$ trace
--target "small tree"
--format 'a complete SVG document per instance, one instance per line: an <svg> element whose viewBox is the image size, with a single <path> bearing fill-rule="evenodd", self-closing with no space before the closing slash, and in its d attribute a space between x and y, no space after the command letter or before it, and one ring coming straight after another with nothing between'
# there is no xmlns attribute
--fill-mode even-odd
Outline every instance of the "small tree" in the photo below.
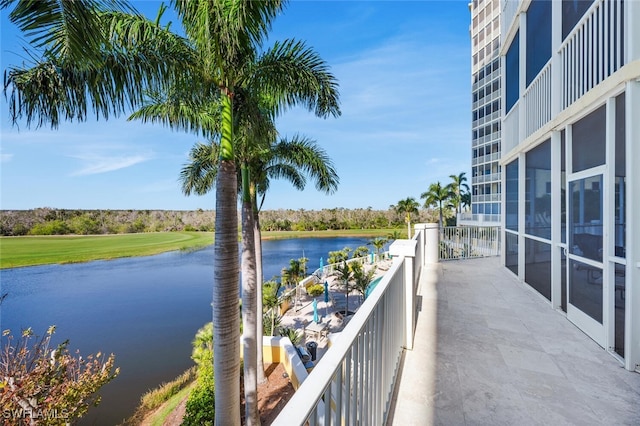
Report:
<svg viewBox="0 0 640 426"><path fill-rule="evenodd" d="M276 327L277 313L277 308L280 303L279 293L282 286L282 283L273 279L263 284L263 305L265 310L270 313L270 327L268 335L273 336Z"/></svg>
<svg viewBox="0 0 640 426"><path fill-rule="evenodd" d="M384 247L384 245L390 240L387 238L381 237L377 237L371 240L370 239L369 245L373 245L376 251L376 255L380 255L381 252Z"/></svg>
<svg viewBox="0 0 640 426"><path fill-rule="evenodd" d="M353 272L350 265L345 261L335 266L334 274L342 285L345 290L346 294L346 303L345 310L344 314L347 315L348 311L348 297L353 288L352 286L353 278Z"/></svg>
<svg viewBox="0 0 640 426"><path fill-rule="evenodd" d="M55 349L51 349L51 339L56 327L52 325L47 331L46 335L39 339L35 336L30 328L23 331L21 336L14 345L14 338L8 329L2 335L7 339L0 354L0 405L5 413L15 413L20 417L13 419L17 424L21 419L29 418L29 424L65 425L77 420L87 412L90 406L96 406L100 403L99 389L119 375L119 368L114 368L115 357L112 353L105 361L101 353L84 357L72 355L68 349L68 340L59 345Z"/></svg>
<svg viewBox="0 0 640 426"><path fill-rule="evenodd" d="M355 262L351 266L353 278L353 288L361 294L363 301L366 297L366 292L367 288L373 279L375 273L375 269L371 269L365 272L365 268L362 264Z"/></svg>

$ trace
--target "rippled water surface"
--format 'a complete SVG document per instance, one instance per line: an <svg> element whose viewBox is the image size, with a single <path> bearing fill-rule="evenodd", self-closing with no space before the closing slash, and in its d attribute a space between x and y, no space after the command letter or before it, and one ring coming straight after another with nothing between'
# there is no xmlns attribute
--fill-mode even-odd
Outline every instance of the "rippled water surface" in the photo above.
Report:
<svg viewBox="0 0 640 426"><path fill-rule="evenodd" d="M190 252L172 252L153 256L64 265L54 265L0 270L1 293L9 293L1 307L0 329L12 329L16 335L23 328L30 327L40 336L52 323L57 326L56 341L70 339L70 347L86 354L99 352L116 354L116 365L121 368L121 375L102 389L102 405L90 410L82 424L112 425L131 415L143 393L149 389L174 378L193 364L190 358L192 339L198 328L211 319L211 303L213 280L213 245L201 250ZM367 240L360 238L311 238L268 241L263 242L264 278L269 279L289 264L289 260L304 256L309 258L308 270L312 271L319 267L320 257L327 258L327 253L347 246L353 248L367 244Z"/></svg>

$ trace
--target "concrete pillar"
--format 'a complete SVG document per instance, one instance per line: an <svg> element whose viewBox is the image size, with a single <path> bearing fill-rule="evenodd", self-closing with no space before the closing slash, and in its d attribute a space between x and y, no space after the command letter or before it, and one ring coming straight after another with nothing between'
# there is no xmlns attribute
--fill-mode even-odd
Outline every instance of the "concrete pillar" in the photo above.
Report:
<svg viewBox="0 0 640 426"><path fill-rule="evenodd" d="M640 109L640 81L630 81L626 83L625 97L626 145L627 203L626 207L627 217L627 229L626 256L627 266L626 275L625 338L626 342L625 349L625 367L629 370L640 370L640 172L636 161L640 156Z"/></svg>
<svg viewBox="0 0 640 426"><path fill-rule="evenodd" d="M416 232L423 232L423 248L422 246L423 259L421 259L423 265L433 264L439 262L439 228L437 223L423 223L415 225Z"/></svg>
<svg viewBox="0 0 640 426"><path fill-rule="evenodd" d="M404 306L405 310L405 348L411 350L413 347L413 343L415 319L415 304L416 298L415 289L417 288L413 271L417 245L417 241L413 239L411 240L397 240L392 243L389 248L389 254L393 257L394 263L398 261L404 261L404 288L405 302Z"/></svg>

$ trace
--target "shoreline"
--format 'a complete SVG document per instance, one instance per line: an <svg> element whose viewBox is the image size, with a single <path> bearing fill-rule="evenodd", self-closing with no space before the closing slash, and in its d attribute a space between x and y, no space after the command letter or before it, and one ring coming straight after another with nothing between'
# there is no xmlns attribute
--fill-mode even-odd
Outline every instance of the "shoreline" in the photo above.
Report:
<svg viewBox="0 0 640 426"><path fill-rule="evenodd" d="M173 231L168 232L121 234L38 236L0 237L0 270L5 270L24 267L88 262L102 260L112 260L121 258L149 256L173 251L202 249L214 244L214 232L197 232ZM395 231L401 232L401 229L386 228L382 229L362 229L307 231L262 231L262 241L287 239L312 238L360 237L365 238L385 237Z"/></svg>

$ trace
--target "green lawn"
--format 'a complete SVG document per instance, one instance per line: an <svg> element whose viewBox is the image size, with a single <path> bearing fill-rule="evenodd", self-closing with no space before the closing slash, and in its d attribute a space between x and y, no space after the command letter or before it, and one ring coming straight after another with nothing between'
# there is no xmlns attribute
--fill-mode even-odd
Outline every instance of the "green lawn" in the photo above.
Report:
<svg viewBox="0 0 640 426"><path fill-rule="evenodd" d="M213 233L187 232L163 232L159 233L151 233L87 236L44 236L0 237L0 268L7 268L57 263L70 263L124 257L151 255L168 251L200 248L213 243Z"/></svg>
<svg viewBox="0 0 640 426"><path fill-rule="evenodd" d="M0 237L0 269L17 267L59 263L74 263L95 260L103 260L126 257L151 255L169 251L201 248L213 243L213 233L203 232L162 232L156 233L123 234L92 236L44 236ZM354 237L373 238L377 236L387 236L394 229L375 229L373 230L340 230L318 231L285 231L263 232L263 239L309 238L314 237Z"/></svg>

